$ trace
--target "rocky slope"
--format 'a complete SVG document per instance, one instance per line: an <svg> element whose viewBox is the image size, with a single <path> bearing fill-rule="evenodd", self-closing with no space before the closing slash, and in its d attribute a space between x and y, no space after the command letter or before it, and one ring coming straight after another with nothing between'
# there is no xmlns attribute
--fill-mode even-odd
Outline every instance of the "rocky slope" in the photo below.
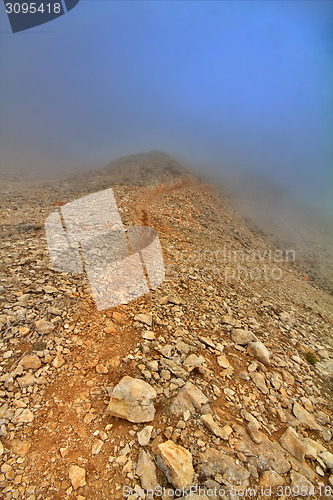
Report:
<svg viewBox="0 0 333 500"><path fill-rule="evenodd" d="M133 156L127 164L145 177L145 183L112 170L51 185L20 186L20 182L8 180L1 186L1 239L0 324L1 328L0 455L0 490L4 499L77 499L150 498L164 488L163 498L187 497L192 485L192 498L237 498L254 495L258 498L328 498L333 491L332 418L332 296L306 279L290 256L282 255L248 225L232 208L228 200L175 166L172 172L160 162L159 178L146 171L142 155L137 164ZM113 188L124 225L147 225L159 231L167 277L157 289L125 305L98 313L92 298L87 276L58 273L50 268L44 226L45 219L59 205L108 186Z"/></svg>

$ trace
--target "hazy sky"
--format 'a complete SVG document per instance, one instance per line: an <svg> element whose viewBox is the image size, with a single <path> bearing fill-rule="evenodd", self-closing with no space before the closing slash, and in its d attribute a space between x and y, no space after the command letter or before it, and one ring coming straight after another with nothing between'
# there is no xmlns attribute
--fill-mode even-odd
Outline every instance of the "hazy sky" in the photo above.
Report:
<svg viewBox="0 0 333 500"><path fill-rule="evenodd" d="M333 180L333 1L190 1L113 1L81 0L73 10L48 24L15 34L11 32L3 5L0 1L0 113L1 169L66 169L75 166L101 166L119 156L154 149L182 155L188 159L229 169L236 167L262 173L310 199L315 197L328 206L333 196L332 184Z"/></svg>

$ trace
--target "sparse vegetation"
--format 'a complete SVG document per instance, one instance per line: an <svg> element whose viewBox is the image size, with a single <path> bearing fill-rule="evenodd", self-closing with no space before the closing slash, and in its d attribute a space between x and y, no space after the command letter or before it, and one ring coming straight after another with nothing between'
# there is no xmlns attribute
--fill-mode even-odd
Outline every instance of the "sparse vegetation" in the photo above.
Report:
<svg viewBox="0 0 333 500"><path fill-rule="evenodd" d="M314 353L314 352L309 350L305 353L305 357L308 362L312 365L314 366L319 360L318 359Z"/></svg>

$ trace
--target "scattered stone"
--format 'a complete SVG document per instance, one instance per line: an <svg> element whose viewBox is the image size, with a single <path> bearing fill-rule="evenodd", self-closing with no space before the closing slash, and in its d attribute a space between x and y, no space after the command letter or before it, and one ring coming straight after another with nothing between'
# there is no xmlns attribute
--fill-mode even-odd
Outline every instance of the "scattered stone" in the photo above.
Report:
<svg viewBox="0 0 333 500"><path fill-rule="evenodd" d="M224 440L228 440L231 435L233 432L233 430L231 426L227 425L223 426L220 433L220 438Z"/></svg>
<svg viewBox="0 0 333 500"><path fill-rule="evenodd" d="M22 441L18 439L14 439L14 440L10 442L10 446L13 453L20 456L20 457L24 457L28 452L31 446L32 442L30 439L25 441Z"/></svg>
<svg viewBox="0 0 333 500"><path fill-rule="evenodd" d="M141 450L139 456L136 469L136 474L140 477L141 483L142 488L146 490L154 490L158 485L156 474L156 469L154 464L148 455L144 450Z"/></svg>
<svg viewBox="0 0 333 500"><path fill-rule="evenodd" d="M97 364L96 367L96 372L99 374L106 374L108 373L108 369L102 364Z"/></svg>
<svg viewBox="0 0 333 500"><path fill-rule="evenodd" d="M259 341L255 341L257 342L251 342L249 345L249 349L255 358L266 366L270 366L270 353L263 343Z"/></svg>
<svg viewBox="0 0 333 500"><path fill-rule="evenodd" d="M217 357L217 362L219 366L225 369L227 369L231 366L226 356L225 355L221 355Z"/></svg>
<svg viewBox="0 0 333 500"><path fill-rule="evenodd" d="M159 368L159 366L158 361L154 360L153 360L149 362L148 362L146 366L147 366L148 369L154 372L157 372Z"/></svg>
<svg viewBox="0 0 333 500"><path fill-rule="evenodd" d="M191 347L191 346L181 340L178 340L176 344L176 349L182 354L188 354L189 351L190 353Z"/></svg>
<svg viewBox="0 0 333 500"><path fill-rule="evenodd" d="M153 426L145 426L141 431L137 433L138 443L139 441L140 446L147 446L149 443L151 436L153 428Z"/></svg>
<svg viewBox="0 0 333 500"><path fill-rule="evenodd" d="M327 451L319 453L320 460L321 459L322 459L328 469L333 469L333 454Z"/></svg>
<svg viewBox="0 0 333 500"><path fill-rule="evenodd" d="M19 386L22 388L30 386L35 384L36 382L36 381L35 377L30 374L27 374L22 377L17 378Z"/></svg>
<svg viewBox="0 0 333 500"><path fill-rule="evenodd" d="M284 478L274 470L268 470L263 473L263 474L260 479L259 483L259 487L264 489L269 488L275 488L279 486L284 486L285 482Z"/></svg>
<svg viewBox="0 0 333 500"><path fill-rule="evenodd" d="M223 434L223 439L225 438L225 434L223 433L222 432L222 428L215 422L211 414L201 415L201 420L204 424L215 436L220 437L221 437L221 434Z"/></svg>
<svg viewBox="0 0 333 500"><path fill-rule="evenodd" d="M313 487L312 483L306 479L303 475L300 474L295 471L290 471L290 476L292 487L296 488L299 492L302 492L302 496L308 495Z"/></svg>
<svg viewBox="0 0 333 500"><path fill-rule="evenodd" d="M321 428L317 423L314 418L313 415L306 410L297 402L295 402L293 408L293 413L298 420L304 425L304 427L308 428L312 430L320 430Z"/></svg>
<svg viewBox="0 0 333 500"><path fill-rule="evenodd" d="M97 439L93 442L92 447L92 454L95 455L99 454L103 445L103 441L99 439Z"/></svg>
<svg viewBox="0 0 333 500"><path fill-rule="evenodd" d="M111 415L125 419L135 423L146 422L153 421L155 414L155 408L153 402L157 395L155 389L150 385L140 379L136 379L125 375L113 390L107 411Z"/></svg>
<svg viewBox="0 0 333 500"><path fill-rule="evenodd" d="M156 457L156 461L159 467L165 475L170 483L176 488L187 488L192 485L194 477L194 471L192 463L192 456L190 452L180 445L176 445L173 441L169 440L160 444L159 443Z"/></svg>
<svg viewBox="0 0 333 500"><path fill-rule="evenodd" d="M155 338L155 334L154 332L149 330L146 330L142 332L142 338L143 338L147 340L154 340Z"/></svg>
<svg viewBox="0 0 333 500"><path fill-rule="evenodd" d="M55 328L54 324L53 323L46 320L46 319L43 319L36 321L35 325L37 330L39 334L43 335L44 334L48 334L52 332Z"/></svg>
<svg viewBox="0 0 333 500"><path fill-rule="evenodd" d="M215 349L215 343L208 337L199 335L198 338L202 343L209 347L213 349Z"/></svg>
<svg viewBox="0 0 333 500"><path fill-rule="evenodd" d="M134 320L147 325L150 326L152 326L152 314L146 313L139 313L141 314L137 314L134 318Z"/></svg>
<svg viewBox="0 0 333 500"><path fill-rule="evenodd" d="M196 354L192 354L186 358L183 364L184 367L190 372L194 370L196 368L200 368L205 360L204 359L202 356L197 356Z"/></svg>
<svg viewBox="0 0 333 500"><path fill-rule="evenodd" d="M158 351L163 355L163 356L167 358L171 358L172 356L173 346L169 344L167 344Z"/></svg>
<svg viewBox="0 0 333 500"><path fill-rule="evenodd" d="M237 344L243 346L247 346L250 342L254 342L258 340L257 339L256 337L253 333L248 330L238 328L234 328L231 334L231 336L232 340Z"/></svg>
<svg viewBox="0 0 333 500"><path fill-rule="evenodd" d="M86 478L86 473L85 469L82 468L75 465L72 465L69 469L68 474L74 490L76 490L80 487L82 487L86 485L86 481L85 476Z"/></svg>
<svg viewBox="0 0 333 500"><path fill-rule="evenodd" d="M173 359L168 359L164 358L160 360L160 362L162 367L168 370L174 375L177 377L183 378L187 378L188 376L188 372L183 368L182 367L180 361L176 361Z"/></svg>
<svg viewBox="0 0 333 500"><path fill-rule="evenodd" d="M310 458L314 460L316 459L320 452L327 451L321 444L315 441L308 437L304 439L303 438L302 442L305 447L305 454L306 458Z"/></svg>
<svg viewBox="0 0 333 500"><path fill-rule="evenodd" d="M201 410L204 406L208 404L208 398L204 395L202 391L191 382L186 382L183 388L179 391L177 395L174 399L171 405L170 410L170 414L174 413L176 415L182 415L184 411L188 410L191 413L195 412L195 410Z"/></svg>
<svg viewBox="0 0 333 500"><path fill-rule="evenodd" d="M221 475L223 479L235 485L248 480L250 473L246 468L236 462L236 460L222 451L219 451L213 448L209 448L199 456L199 463L198 470L199 476L210 477L214 478L217 474Z"/></svg>
<svg viewBox="0 0 333 500"><path fill-rule="evenodd" d="M169 295L167 296L167 300L170 304L171 303L175 305L179 305L182 304L182 301L178 296L174 295Z"/></svg>
<svg viewBox="0 0 333 500"><path fill-rule="evenodd" d="M260 372L255 372L250 374L250 378L251 378L253 382L256 386L262 393L266 395L269 392L267 387L264 374Z"/></svg>
<svg viewBox="0 0 333 500"><path fill-rule="evenodd" d="M37 369L41 367L41 362L40 358L36 355L25 355L19 362L19 364L25 369Z"/></svg>
<svg viewBox="0 0 333 500"><path fill-rule="evenodd" d="M27 408L25 409L18 409L15 413L14 420L13 418L13 423L30 423L33 421L34 417L33 413L28 409Z"/></svg>
<svg viewBox="0 0 333 500"><path fill-rule="evenodd" d="M269 439L264 435L260 445L255 444L251 438L246 434L244 428L244 432L240 441L234 445L236 450L243 453L248 459L249 462L256 467L259 471L263 471L273 469L279 474L284 474L290 470L290 463L284 456L284 451L278 443Z"/></svg>
<svg viewBox="0 0 333 500"><path fill-rule="evenodd" d="M52 364L54 367L58 369L59 368L65 363L65 359L63 357L60 352L57 352L56 356L53 361Z"/></svg>
<svg viewBox="0 0 333 500"><path fill-rule="evenodd" d="M280 439L280 442L284 449L288 450L287 451L301 462L304 462L305 458L305 447L302 443L298 438L296 432L292 427L288 427L288 428L285 432Z"/></svg>
<svg viewBox="0 0 333 500"><path fill-rule="evenodd" d="M247 428L251 437L256 444L260 444L262 441L263 437L262 433L258 430L258 426L252 421L250 421L247 426Z"/></svg>

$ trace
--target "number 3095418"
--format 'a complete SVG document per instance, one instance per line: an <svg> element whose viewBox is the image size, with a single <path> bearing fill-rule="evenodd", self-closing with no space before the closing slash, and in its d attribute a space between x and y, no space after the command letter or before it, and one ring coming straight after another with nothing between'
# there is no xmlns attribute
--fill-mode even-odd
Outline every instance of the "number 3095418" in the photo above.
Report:
<svg viewBox="0 0 333 500"><path fill-rule="evenodd" d="M27 13L31 14L38 13L42 14L46 13L50 14L52 13L57 14L61 14L61 3L43 3L38 2L26 3L27 2L21 3L16 2L14 3L6 3L5 5L7 14L27 14Z"/></svg>

